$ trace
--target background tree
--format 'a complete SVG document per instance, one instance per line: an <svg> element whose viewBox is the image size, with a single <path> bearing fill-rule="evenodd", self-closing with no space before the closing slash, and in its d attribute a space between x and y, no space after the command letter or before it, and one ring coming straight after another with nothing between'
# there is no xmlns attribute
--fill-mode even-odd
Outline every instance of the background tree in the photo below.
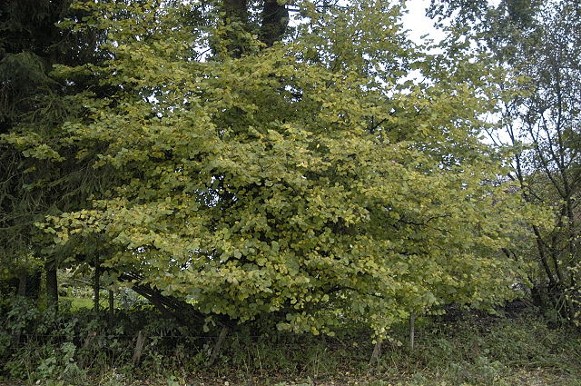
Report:
<svg viewBox="0 0 581 386"><path fill-rule="evenodd" d="M578 278L579 254L578 233L580 228L577 198L580 188L578 132L580 63L579 38L579 3L571 1L502 1L496 8L483 2L475 3L469 11L466 4L432 2L432 11L448 17L451 11L461 9L460 14L473 14L473 38L484 43L494 53L496 60L506 68L509 75L499 85L499 106L502 119L494 137L498 143L512 146L515 153L510 176L520 184L523 197L528 201L553 211L554 225L548 229L534 228L536 240L536 259L539 263L539 276L533 276L538 301L546 307L556 309L569 319L574 318L577 308L573 299L578 298Z"/></svg>
<svg viewBox="0 0 581 386"><path fill-rule="evenodd" d="M68 18L78 21L84 15L70 10L70 0L57 1L5 1L0 6L0 143L0 229L0 253L3 265L2 277L20 277L19 293L24 295L29 279L35 277L36 289L33 293L38 293L39 267L43 267L46 281L47 298L51 304L57 305L57 269L69 255L68 251L54 247L54 242L36 227L35 222L42 222L46 215L82 208L90 194L100 185L100 178L92 173L84 159L73 157L74 151L69 143L63 143L59 127L67 120L79 115L80 109L73 96L88 87L97 90L92 73L80 72L66 79L59 78L52 72L56 64L78 65L98 61L102 52L96 52L96 45L99 37L94 30L88 29L82 34L63 30L58 24Z"/></svg>
<svg viewBox="0 0 581 386"><path fill-rule="evenodd" d="M58 44L62 39L59 29L54 25L62 16L68 7L68 2L28 2L7 1L2 4L0 11L0 22L2 26L0 61L1 94L0 123L1 133L6 134L15 132L18 126L38 124L44 126L44 132L50 131L49 127L59 123L66 109L59 104L55 94L56 82L47 75L59 52ZM40 162L3 143L2 148L2 194L0 204L2 208L2 255L10 260L5 262L5 274L17 274L21 280L20 291L23 295L28 271L32 268L26 262L27 255L39 258L36 251L31 250L34 235L38 233L33 225L34 221L42 220L43 214L47 211L45 193L36 188L38 183L42 178L38 170ZM50 284L50 298L55 299L55 269L47 262L47 279ZM45 160L50 160L49 149L45 149ZM20 267L11 272L8 267Z"/></svg>

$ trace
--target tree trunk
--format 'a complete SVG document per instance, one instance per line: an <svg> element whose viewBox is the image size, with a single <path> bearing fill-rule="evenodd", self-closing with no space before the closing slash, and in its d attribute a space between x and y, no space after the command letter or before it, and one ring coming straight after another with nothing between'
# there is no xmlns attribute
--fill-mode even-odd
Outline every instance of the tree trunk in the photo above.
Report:
<svg viewBox="0 0 581 386"><path fill-rule="evenodd" d="M26 292L27 285L27 281L28 275L25 273L23 273L19 275L18 289L17 292L18 297L19 296L26 296L27 290Z"/></svg>
<svg viewBox="0 0 581 386"><path fill-rule="evenodd" d="M378 338L373 350L370 360L369 364L370 366L379 362L382 350L382 346L383 340L380 338Z"/></svg>
<svg viewBox="0 0 581 386"><path fill-rule="evenodd" d="M143 352L144 344L145 346L146 336L141 329L140 330L137 337L134 352L132 359L133 366L137 366L140 363Z"/></svg>
<svg viewBox="0 0 581 386"><path fill-rule="evenodd" d="M113 290L109 290L108 293L109 297L108 298L109 318L109 323L112 325L114 321L114 294Z"/></svg>
<svg viewBox="0 0 581 386"><path fill-rule="evenodd" d="M415 321L416 317L415 313L412 312L410 315L409 326L409 335L410 351L414 351L415 337Z"/></svg>
<svg viewBox="0 0 581 386"><path fill-rule="evenodd" d="M93 288L94 296L94 310L97 314L99 312L100 294L100 261L99 257L95 257L95 267Z"/></svg>
<svg viewBox="0 0 581 386"><path fill-rule="evenodd" d="M226 41L227 54L234 58L240 58L247 49L243 36L247 32L249 32L249 22L248 5L246 0L223 0L222 5L222 11L224 14L224 24L228 26L223 37Z"/></svg>
<svg viewBox="0 0 581 386"><path fill-rule="evenodd" d="M58 287L57 268L55 260L49 261L45 264L46 280L47 307L53 307L58 311Z"/></svg>
<svg viewBox="0 0 581 386"><path fill-rule="evenodd" d="M226 45L227 55L234 58L240 58L244 53L248 51L248 46L250 42L247 37L249 33L254 33L250 20L249 4L247 0L223 0L221 9L224 15L223 23L228 27L222 36L226 41ZM281 41L286 31L289 21L289 13L285 4L279 4L279 0L264 0L261 15L261 23L258 35L261 42L270 48L276 41Z"/></svg>
<svg viewBox="0 0 581 386"><path fill-rule="evenodd" d="M260 33L260 39L267 47L271 47L276 41L281 41L287 28L289 20L289 13L285 4L281 4L276 0L265 0L262 13L262 23Z"/></svg>
<svg viewBox="0 0 581 386"><path fill-rule="evenodd" d="M221 331L216 342L216 343L213 348L210 356L207 362L207 365L210 366L214 363L217 358L218 355L222 345L230 329L226 326L224 326Z"/></svg>

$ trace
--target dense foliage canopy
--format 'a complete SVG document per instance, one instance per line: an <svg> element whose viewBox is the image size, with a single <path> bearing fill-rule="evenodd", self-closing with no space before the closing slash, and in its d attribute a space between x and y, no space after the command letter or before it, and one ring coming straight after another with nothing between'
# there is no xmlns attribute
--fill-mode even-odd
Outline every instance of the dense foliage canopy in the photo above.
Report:
<svg viewBox="0 0 581 386"><path fill-rule="evenodd" d="M493 85L504 74L485 51L479 52L467 43L441 44L436 55L408 40L401 26L401 6L397 3L367 0L344 6L297 0L292 6L277 3L278 18L267 17L273 3L145 1L75 2L68 16L59 20L63 36L89 37L85 47L97 47L95 57L52 63L44 73L58 102L30 107L29 112L47 109L33 120L11 119L0 139L3 147L20 161L10 164L23 182L14 185L4 176L3 187L13 198L0 200L8 229L18 223L16 206L31 192L43 198L26 228L39 235L12 249L8 258L42 257L57 267L91 265L108 271L112 284L132 278L126 285L153 290L186 303L202 316L235 323L270 314L282 329L331 333L348 324L369 327L379 338L387 335L390 326L416 313L432 312L451 302L487 308L513 296L512 284L527 280L515 242L527 237L529 208L505 176L502 154L482 142L485 113L495 108L499 89ZM1 59L4 71L16 54Z"/></svg>

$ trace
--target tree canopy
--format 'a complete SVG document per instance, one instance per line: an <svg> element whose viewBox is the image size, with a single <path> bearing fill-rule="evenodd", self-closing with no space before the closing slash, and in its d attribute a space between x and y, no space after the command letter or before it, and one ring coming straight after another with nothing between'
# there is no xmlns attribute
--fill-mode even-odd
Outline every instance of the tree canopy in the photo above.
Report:
<svg viewBox="0 0 581 386"><path fill-rule="evenodd" d="M333 333L349 323L367 327L380 339L388 333L390 326L414 313L434 312L449 302L487 308L515 295L510 285L525 279L522 259L505 251L526 234L529 210L505 176L502 155L481 141L485 113L496 105L494 82L503 72L491 66L487 52L474 52L470 45L444 44L436 55L409 41L401 25L401 4L367 0L344 6L302 0L293 3L230 1L205 3L145 1L75 2L72 9L84 17L61 19L61 28L79 36L97 36L98 58L90 61L53 63L49 77L60 86L60 104L72 109L46 130L18 120L0 141L47 178L35 180L42 192L50 188L57 205L45 207L34 222L46 238L42 244L32 241L19 250L59 257L60 264L98 264L119 280L130 277L129 286L150 288L185 303L204 316L236 323L267 315L277 318L279 327L299 332ZM23 195L28 187L20 185L15 194ZM18 174L29 172L19 164ZM60 180L51 170L64 173Z"/></svg>
<svg viewBox="0 0 581 386"><path fill-rule="evenodd" d="M580 188L579 159L579 99L578 86L580 77L579 24L580 7L578 2L565 0L542 2L538 1L508 0L495 5L479 2L476 8L465 2L454 2L445 6L436 1L432 2L432 11L448 18L456 11L463 15L474 14L472 26L464 35L473 41L483 45L493 54L495 61L506 69L506 77L499 85L505 95L499 99L499 114L502 118L495 130L490 132L497 145L513 148L510 177L519 183L520 191L525 199L541 208L550 209L554 220L545 227L534 227L536 244L530 254L538 263L538 270L530 274L538 303L545 308L558 310L557 314L565 319L579 321L579 215L577 196ZM456 25L463 21L456 18Z"/></svg>

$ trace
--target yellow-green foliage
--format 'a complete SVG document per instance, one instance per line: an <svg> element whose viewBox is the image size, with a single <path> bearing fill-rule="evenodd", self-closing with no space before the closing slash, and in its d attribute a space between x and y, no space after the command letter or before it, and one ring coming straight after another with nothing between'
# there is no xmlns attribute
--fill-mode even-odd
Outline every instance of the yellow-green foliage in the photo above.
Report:
<svg viewBox="0 0 581 386"><path fill-rule="evenodd" d="M118 21L98 15L88 21L109 31L110 60L90 70L102 74L101 82L118 90L106 100L86 94L76 101L86 108L85 116L62 127L66 142L78 146L77 158L94 157L94 167L111 174L111 184L87 209L52 218L46 228L60 244L74 241L77 250L100 251L104 266L140 273L145 282L170 295L185 299L203 313L247 320L268 312L287 315L279 327L296 331L332 333L348 322L371 327L377 336L384 336L393 323L451 301L485 307L511 296L510 285L519 279L519 265L498 252L510 246L512 237L521 237L525 210L509 185L497 181L502 172L495 154L478 140L480 117L488 105L485 65L470 64L469 58L455 52L456 68L447 67L446 56L427 56L405 39L399 24L399 8L370 0L319 15L308 2L301 2L305 17L293 40L255 53L238 59L218 57L196 58L192 47L205 47L207 33L179 30L180 8L153 11L153 4L131 10L136 16ZM60 67L57 74L64 78L82 70ZM428 77L423 83L409 81L412 76Z"/></svg>

